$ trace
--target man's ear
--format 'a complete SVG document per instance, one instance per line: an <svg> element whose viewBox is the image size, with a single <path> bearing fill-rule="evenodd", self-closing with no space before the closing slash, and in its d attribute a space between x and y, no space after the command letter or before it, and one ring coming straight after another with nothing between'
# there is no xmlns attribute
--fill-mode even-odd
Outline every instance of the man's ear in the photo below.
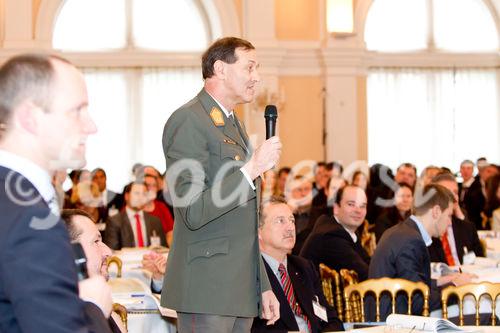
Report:
<svg viewBox="0 0 500 333"><path fill-rule="evenodd" d="M14 111L14 126L18 127L27 132L34 134L38 131L38 120L40 116L40 113L43 113L43 110L29 101L25 101L20 104Z"/></svg>
<svg viewBox="0 0 500 333"><path fill-rule="evenodd" d="M220 79L225 79L226 75L226 65L223 61L219 60L215 61L215 62L213 66L215 76Z"/></svg>
<svg viewBox="0 0 500 333"><path fill-rule="evenodd" d="M442 212L441 207L440 209L439 205L436 205L431 208L432 218L435 220L437 220L440 216Z"/></svg>
<svg viewBox="0 0 500 333"><path fill-rule="evenodd" d="M337 215L338 213L338 209L339 211L340 207L337 203L334 203L333 208L334 215Z"/></svg>

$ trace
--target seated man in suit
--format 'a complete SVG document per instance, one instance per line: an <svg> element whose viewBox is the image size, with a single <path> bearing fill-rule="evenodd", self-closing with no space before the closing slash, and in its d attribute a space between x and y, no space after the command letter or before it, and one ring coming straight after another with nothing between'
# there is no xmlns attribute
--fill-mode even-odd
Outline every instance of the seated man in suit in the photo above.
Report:
<svg viewBox="0 0 500 333"><path fill-rule="evenodd" d="M321 262L333 269L339 270L343 268L356 271L361 282L368 277L368 268L370 261L370 257L361 245L361 236L355 231L363 224L366 214L367 200L365 192L359 187L348 185L338 190L334 205L334 216L330 217L326 215L321 216L316 223L311 233L305 242L300 254L303 257L312 261L318 267Z"/></svg>
<svg viewBox="0 0 500 333"><path fill-rule="evenodd" d="M89 277L98 276L102 276L107 280L109 279L107 259L112 253L109 247L102 242L101 235L91 215L85 211L77 209L66 209L61 212L61 216L67 227L71 242L76 242L80 243L84 251L87 261L87 269ZM110 328L113 333L125 333L126 331L118 314L113 311L108 320Z"/></svg>
<svg viewBox="0 0 500 333"><path fill-rule="evenodd" d="M431 280L430 260L427 248L432 242L431 237L438 237L444 234L451 222L453 211L454 195L447 189L441 185L431 184L424 187L422 195L417 198L414 209L415 214L404 221L390 228L383 234L371 260L369 268L369 278L401 278L416 282L420 281L426 283L430 288L430 311L440 309L440 287L452 283L456 285L462 285L470 282L473 276L465 273L459 273L441 277L437 280ZM391 302L389 297L382 297L380 305L381 320L385 321L391 310ZM423 314L423 298L417 293L412 299L412 314L417 315ZM397 297L396 313L407 313L407 297ZM366 302L367 317L370 321L375 321L375 313L374 302Z"/></svg>
<svg viewBox="0 0 500 333"><path fill-rule="evenodd" d="M143 208L146 203L146 187L144 183L138 182L134 182L125 186L124 192L124 196L126 204L125 209L116 215L109 218L106 224L105 237L105 243L114 250L118 250L124 247L146 247L152 245L159 245L166 246L166 240L161 221L156 217L143 211Z"/></svg>
<svg viewBox="0 0 500 333"><path fill-rule="evenodd" d="M494 176L498 171L495 165L485 162L477 164L479 172L464 197L464 205L468 217L475 225L477 230L482 230L490 227L483 223L483 219L482 214L484 210L486 202L486 183L490 177Z"/></svg>
<svg viewBox="0 0 500 333"><path fill-rule="evenodd" d="M266 320L256 317L252 326L251 332L280 332L297 331L313 333L327 331L334 331L343 330L343 324L337 317L335 309L329 306L322 292L320 279L316 269L312 263L298 256L288 255L295 243L295 220L291 209L283 198L277 197L271 197L262 210L259 222L259 243L265 266L273 291L278 299L280 306L280 319L273 325L266 325Z"/></svg>
<svg viewBox="0 0 500 333"><path fill-rule="evenodd" d="M123 199L121 194L112 191L107 188L107 176L105 171L101 168L97 168L92 171L92 181L97 185L99 192L100 202L98 207L101 214L99 214L103 221L106 221L108 217L113 215L117 213L123 206Z"/></svg>
<svg viewBox="0 0 500 333"><path fill-rule="evenodd" d="M432 180L432 182L443 186L453 193L455 200L453 207L452 225L450 226L441 238L433 238L429 251L431 262L442 262L452 266L463 264L463 257L469 252L473 252L477 256L484 256L484 252L480 243L475 225L466 218L459 205L458 186L456 179L451 173L444 172L435 176Z"/></svg>

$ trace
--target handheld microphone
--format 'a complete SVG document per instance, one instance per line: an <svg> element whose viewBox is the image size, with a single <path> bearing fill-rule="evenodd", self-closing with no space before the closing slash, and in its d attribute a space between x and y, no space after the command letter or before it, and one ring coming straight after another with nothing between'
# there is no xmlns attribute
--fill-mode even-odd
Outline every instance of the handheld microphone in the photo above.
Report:
<svg viewBox="0 0 500 333"><path fill-rule="evenodd" d="M278 114L277 109L275 105L267 105L265 108L264 119L265 117L266 127L266 140L275 135L276 124L276 120L278 116Z"/></svg>
<svg viewBox="0 0 500 333"><path fill-rule="evenodd" d="M75 263L77 271L78 281L81 281L85 279L89 278L87 267L87 259L83 249L80 243L76 242L71 244L73 252L74 258Z"/></svg>

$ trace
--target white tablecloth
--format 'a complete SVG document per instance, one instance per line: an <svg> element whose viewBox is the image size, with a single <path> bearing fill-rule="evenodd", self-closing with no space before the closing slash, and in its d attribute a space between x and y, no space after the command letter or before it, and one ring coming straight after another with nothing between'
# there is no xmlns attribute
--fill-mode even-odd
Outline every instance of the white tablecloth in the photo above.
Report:
<svg viewBox="0 0 500 333"><path fill-rule="evenodd" d="M146 310L132 310L130 305L124 304L128 310L128 333L176 333L176 324L175 311L172 310L168 311L170 317L162 316L159 310L154 307ZM115 251L114 255L118 256L122 261L122 281L139 281L132 288L139 289L140 293L145 291L150 294L151 277L151 273L141 268L143 255L151 251L150 249L138 248L131 249L127 248L120 251ZM113 300L119 303L127 303L127 297L124 298L122 293L118 292L113 292ZM109 268L110 278L115 280L117 271L115 265ZM113 284L112 280L109 282Z"/></svg>
<svg viewBox="0 0 500 333"><path fill-rule="evenodd" d="M462 265L461 268L463 272L476 274L479 277L471 281L475 283L484 282L500 283L500 269L497 265L497 260L485 260L485 258L477 258L477 264L471 265ZM475 314L475 302L473 296L467 296L464 300L464 314ZM480 313L491 313L491 299L487 296L482 296L480 302ZM459 317L459 312L458 305L450 305L448 308L448 317ZM432 317L442 317L442 310L436 310L430 313ZM500 317L500 297L496 303L496 315Z"/></svg>

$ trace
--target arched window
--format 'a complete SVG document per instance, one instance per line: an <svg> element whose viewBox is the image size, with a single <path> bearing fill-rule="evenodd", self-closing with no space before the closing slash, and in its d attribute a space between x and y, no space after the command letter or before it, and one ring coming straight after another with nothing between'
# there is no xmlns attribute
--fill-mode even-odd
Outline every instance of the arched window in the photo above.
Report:
<svg viewBox="0 0 500 333"><path fill-rule="evenodd" d="M67 0L58 15L53 36L53 48L68 51L95 51L125 49L145 49L167 51L199 51L204 49L212 37L206 15L198 1L194 0L173 1L155 0Z"/></svg>
<svg viewBox="0 0 500 333"><path fill-rule="evenodd" d="M111 54L119 64L123 56L137 55L138 65L128 63L124 66L96 67L82 67L88 87L90 104L89 109L98 126L98 133L88 139L88 168L101 167L108 171L108 182L111 189L119 191L130 179L132 165L137 162L155 166L161 171L166 170L161 141L163 126L172 112L193 97L203 86L199 61L187 64L161 62L161 66L144 66L149 56L159 60L159 55L171 56L173 52L199 59L200 54L215 37L212 32L213 22L209 22L201 1L193 0L172 1L156 0L66 0L57 17L53 34L53 47L68 52L90 52L97 65L100 55L108 60Z"/></svg>
<svg viewBox="0 0 500 333"><path fill-rule="evenodd" d="M470 51L474 52L498 50L498 36L493 18L482 0L410 0L406 1L384 0L375 0L372 5L366 19L365 30L365 40L368 50L383 52L392 52L433 49L452 51Z"/></svg>
<svg viewBox="0 0 500 333"><path fill-rule="evenodd" d="M365 40L367 47L385 61L383 66L370 68L367 83L368 139L369 163L385 163L392 167L408 161L416 164L419 169L431 164L457 168L461 160L486 156L493 161L500 160L500 129L499 72L494 64L453 64L442 62L443 54L451 58L463 51L462 57L479 55L498 54L498 35L495 22L488 8L482 0L375 0L372 5L365 26Z"/></svg>

